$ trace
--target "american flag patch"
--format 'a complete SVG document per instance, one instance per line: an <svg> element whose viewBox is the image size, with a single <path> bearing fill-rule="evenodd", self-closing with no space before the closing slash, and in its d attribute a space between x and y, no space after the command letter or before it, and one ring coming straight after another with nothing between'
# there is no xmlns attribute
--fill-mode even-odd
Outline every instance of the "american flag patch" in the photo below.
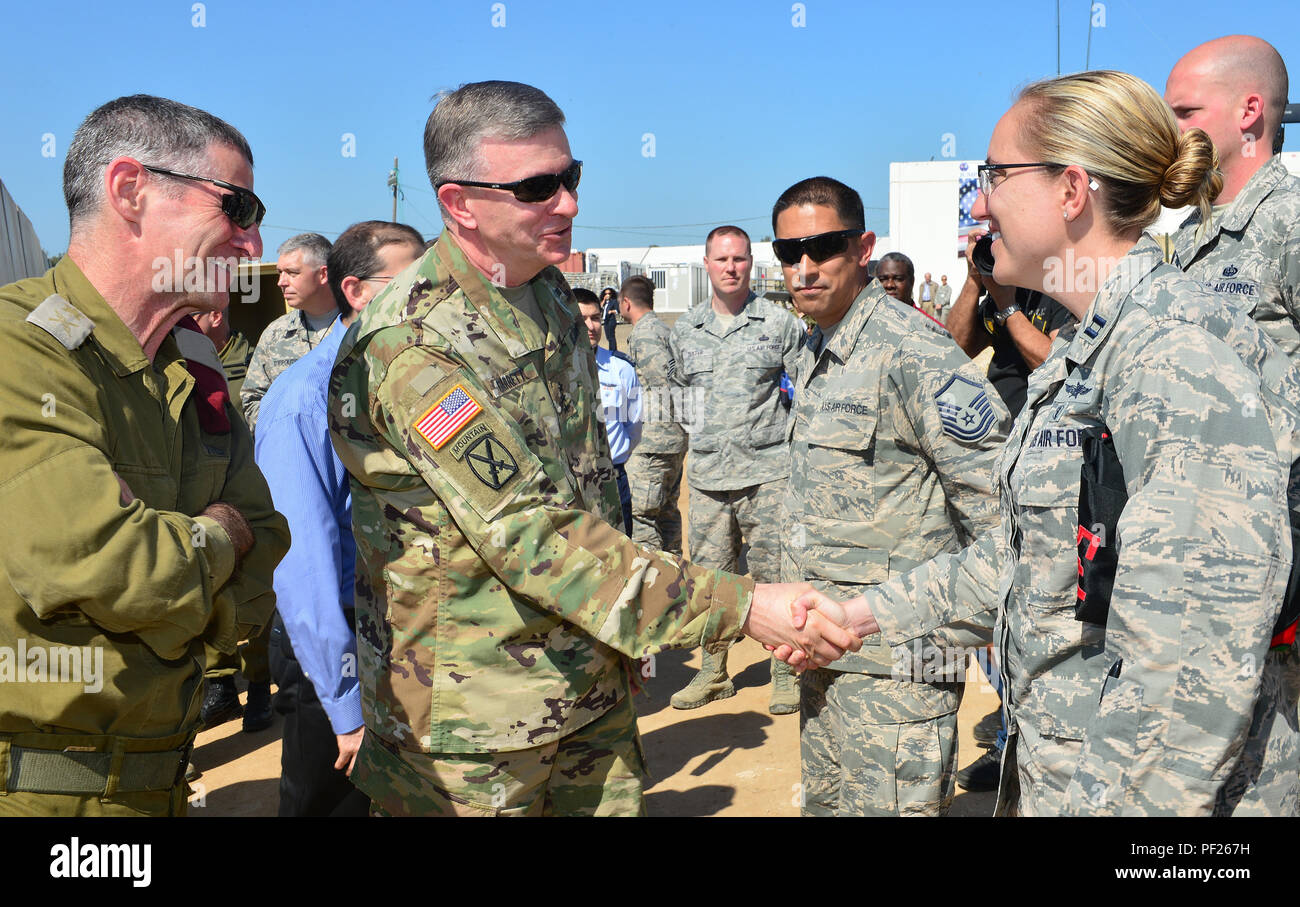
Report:
<svg viewBox="0 0 1300 907"><path fill-rule="evenodd" d="M481 408L459 383L435 404L418 420L414 423L414 427L435 449L439 449L480 412Z"/></svg>

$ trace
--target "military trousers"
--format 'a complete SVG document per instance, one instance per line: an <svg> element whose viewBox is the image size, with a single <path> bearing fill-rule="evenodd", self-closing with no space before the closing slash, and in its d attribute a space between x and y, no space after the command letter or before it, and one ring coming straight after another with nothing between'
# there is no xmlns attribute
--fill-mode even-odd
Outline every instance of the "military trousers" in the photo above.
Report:
<svg viewBox="0 0 1300 907"><path fill-rule="evenodd" d="M631 538L638 543L679 555L682 553L682 518L679 501L685 453L643 453L634 451L629 457L626 466L631 492L633 528Z"/></svg>
<svg viewBox="0 0 1300 907"><path fill-rule="evenodd" d="M962 683L923 683L895 680L890 677L817 669L803 673L800 683L802 814L808 816L939 816L947 812L954 795L957 745L957 712L962 696Z"/></svg>
<svg viewBox="0 0 1300 907"><path fill-rule="evenodd" d="M743 543L748 543L746 558L749 575L757 582L778 582L780 577L782 539L780 535L781 515L788 479L784 479L728 491L708 491L691 487L689 498L689 538L690 560L697 565L737 573Z"/></svg>
<svg viewBox="0 0 1300 907"><path fill-rule="evenodd" d="M640 816L645 814L643 794L645 768L631 695L626 695L609 712L570 735L549 744L524 750L484 753L420 754L396 750L367 730L353 772L352 782L372 799L372 815L391 816L482 817L505 816Z"/></svg>
<svg viewBox="0 0 1300 907"><path fill-rule="evenodd" d="M213 679L221 677L232 677L239 671L249 683L269 683L271 679L269 659L269 648L271 621L257 634L249 637L246 643L238 648L238 652L229 654L223 653L205 643L206 663L205 677Z"/></svg>

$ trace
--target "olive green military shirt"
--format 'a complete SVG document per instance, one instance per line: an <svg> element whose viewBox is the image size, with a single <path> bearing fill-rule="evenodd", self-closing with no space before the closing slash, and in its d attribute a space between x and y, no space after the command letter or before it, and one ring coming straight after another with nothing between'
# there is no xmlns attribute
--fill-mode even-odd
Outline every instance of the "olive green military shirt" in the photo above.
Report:
<svg viewBox="0 0 1300 907"><path fill-rule="evenodd" d="M354 536L356 540L359 674L366 728L395 750L411 753L511 751L541 746L570 734L606 713L628 693L628 659L740 633L754 586L746 579L686 564L672 556L636 545L613 526L622 525L613 468L599 413L600 396L595 361L564 278L550 267L531 281L546 329L512 307L447 234L368 305L344 338L331 382L330 425L335 448L352 479Z"/></svg>
<svg viewBox="0 0 1300 907"><path fill-rule="evenodd" d="M237 331L232 331L223 347L218 354L227 378L230 397L236 409L240 409L241 391L253 353L253 348L244 335Z"/></svg>
<svg viewBox="0 0 1300 907"><path fill-rule="evenodd" d="M288 547L289 533L254 462L251 436L229 405L230 432L216 435L201 429L192 392L195 384L173 334L165 338L151 364L137 339L68 256L43 276L0 288L0 470L0 645L25 648L27 665L16 664L16 652L0 652L0 734L25 732L162 737L193 729L199 721L205 642L232 652L242 631L265 624L273 610L272 571ZM255 546L239 564L230 538L214 520L197 514L221 500L242 512L254 531ZM51 670L56 657L75 677L58 682L32 682L38 658ZM210 341L195 333L191 345L212 369L221 367ZM87 677L87 663L103 665L98 679ZM83 655L79 671L71 671L73 651ZM26 668L24 678L4 674L8 668ZM128 503L119 479L135 498Z"/></svg>

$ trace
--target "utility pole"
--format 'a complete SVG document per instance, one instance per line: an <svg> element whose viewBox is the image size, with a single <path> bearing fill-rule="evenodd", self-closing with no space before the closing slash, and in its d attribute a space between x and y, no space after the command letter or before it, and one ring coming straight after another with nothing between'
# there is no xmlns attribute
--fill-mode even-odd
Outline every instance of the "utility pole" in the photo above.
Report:
<svg viewBox="0 0 1300 907"><path fill-rule="evenodd" d="M390 173L387 180L387 185L392 188L393 201L392 214L392 223L397 223L398 183L398 157L395 156L393 169Z"/></svg>

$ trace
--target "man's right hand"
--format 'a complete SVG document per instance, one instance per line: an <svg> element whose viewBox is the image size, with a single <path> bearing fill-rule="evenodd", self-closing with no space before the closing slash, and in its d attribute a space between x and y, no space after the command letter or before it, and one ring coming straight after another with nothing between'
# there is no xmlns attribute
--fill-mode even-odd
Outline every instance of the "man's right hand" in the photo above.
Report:
<svg viewBox="0 0 1300 907"><path fill-rule="evenodd" d="M353 731L336 736L339 754L333 768L340 770L346 769L347 776L350 777L364 734L364 724Z"/></svg>
<svg viewBox="0 0 1300 907"><path fill-rule="evenodd" d="M235 550L237 561L242 559L253 547L254 537L252 528L240 511L230 504L218 501L205 508L200 515L205 516L217 522L230 538Z"/></svg>

